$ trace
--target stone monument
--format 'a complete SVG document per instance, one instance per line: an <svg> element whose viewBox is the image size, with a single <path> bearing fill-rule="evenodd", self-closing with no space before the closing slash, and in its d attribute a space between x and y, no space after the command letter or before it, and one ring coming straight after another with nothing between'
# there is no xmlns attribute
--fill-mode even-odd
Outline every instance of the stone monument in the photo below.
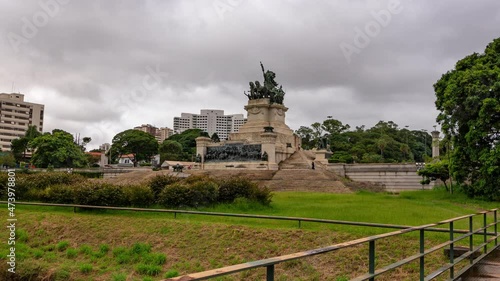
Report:
<svg viewBox="0 0 500 281"><path fill-rule="evenodd" d="M210 138L204 137L197 138L197 154L201 160L203 169L223 169L230 168L263 169L277 170L280 162L285 160L298 150L301 144L300 139L285 123L285 114L289 108L284 106L284 99L285 93L275 80L276 74L270 70L266 70L261 62L261 67L264 78L263 86L259 81L249 82L250 90L244 93L248 98L248 103L244 108L247 112L247 122L241 127L237 133L231 133L225 142L213 143Z"/></svg>

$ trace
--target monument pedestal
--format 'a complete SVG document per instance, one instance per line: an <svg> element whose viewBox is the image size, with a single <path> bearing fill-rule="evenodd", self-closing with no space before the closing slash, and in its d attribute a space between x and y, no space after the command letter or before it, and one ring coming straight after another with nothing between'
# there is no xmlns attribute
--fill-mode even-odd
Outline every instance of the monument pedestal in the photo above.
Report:
<svg viewBox="0 0 500 281"><path fill-rule="evenodd" d="M248 104L244 107L247 112L247 122L239 128L239 132L229 134L228 140L218 143L212 143L209 138L200 137L196 139L197 143L197 152L201 157L205 169L213 168L244 167L249 169L260 168L264 165L267 169L275 170L279 168L278 164L289 157L301 147L301 140L285 123L285 114L289 109L283 105L284 90L274 81L275 75L272 71L265 71L263 65L261 65L265 80L262 86L258 81L250 83L250 90Z"/></svg>

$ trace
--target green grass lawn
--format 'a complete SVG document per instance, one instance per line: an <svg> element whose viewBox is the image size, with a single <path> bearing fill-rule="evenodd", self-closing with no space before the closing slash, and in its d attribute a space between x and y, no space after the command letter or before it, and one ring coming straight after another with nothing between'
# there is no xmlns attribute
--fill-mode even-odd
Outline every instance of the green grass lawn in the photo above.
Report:
<svg viewBox="0 0 500 281"><path fill-rule="evenodd" d="M79 211L74 214L72 208L25 206L18 205L15 213L18 219L17 246L20 275L28 279L38 271L47 280L159 280L165 277L211 269L228 265L317 248L391 230L351 226L328 225L313 223L302 223L302 228L298 229L298 222L189 215L178 215L175 220L173 214L123 211ZM236 204L199 209L205 211L301 217L407 225L422 225L480 211L499 207L499 202L472 201L459 194L451 195L439 190L425 190L395 194L361 192L350 194L338 194L291 192L275 193L271 207L265 207L241 201ZM335 254L320 255L303 261L291 262L277 268L277 280L340 280L366 272L366 247L357 247L350 250ZM377 248L382 252L378 262L380 266L415 253L418 248L418 236L407 235L377 242ZM418 268L412 265L379 280L412 280ZM261 269L250 272L238 274L219 280L262 280L264 274ZM447 238L447 234L428 234L429 244L437 243ZM4 258L7 252L7 243L0 243L0 262L5 266ZM437 253L427 261L432 265L443 261L442 253ZM7 241L8 233L6 228L0 228L0 237ZM468 228L464 221L455 228Z"/></svg>

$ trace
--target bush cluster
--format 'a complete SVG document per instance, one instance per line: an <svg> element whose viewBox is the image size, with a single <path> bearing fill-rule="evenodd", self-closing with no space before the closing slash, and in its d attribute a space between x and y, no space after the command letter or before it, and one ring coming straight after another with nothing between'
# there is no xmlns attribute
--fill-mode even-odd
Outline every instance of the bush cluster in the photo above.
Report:
<svg viewBox="0 0 500 281"><path fill-rule="evenodd" d="M165 184L162 189L158 194L156 198L157 203L168 208L197 207L213 205L219 203L233 203L237 198L242 198L265 205L270 205L272 196L271 191L265 187L260 187L255 183L248 179L239 177L234 177L220 181L215 180L205 176L192 176L180 181L178 180L169 184ZM158 183L161 179L157 179L149 183ZM154 189L158 190L160 189L157 185Z"/></svg>
<svg viewBox="0 0 500 281"><path fill-rule="evenodd" d="M157 176L149 181L148 185L115 185L103 182L88 180L82 175L59 172L49 172L51 173L18 174L16 180L16 200L37 201L52 203L105 206L117 206L148 207L156 203L167 208L195 208L214 205L220 203L231 203L243 199L249 202L256 202L263 205L270 205L272 196L271 191L265 187L261 187L247 178L235 177L219 181L206 176L193 176L183 179L171 176ZM5 197L7 174L1 172L0 177L1 197Z"/></svg>

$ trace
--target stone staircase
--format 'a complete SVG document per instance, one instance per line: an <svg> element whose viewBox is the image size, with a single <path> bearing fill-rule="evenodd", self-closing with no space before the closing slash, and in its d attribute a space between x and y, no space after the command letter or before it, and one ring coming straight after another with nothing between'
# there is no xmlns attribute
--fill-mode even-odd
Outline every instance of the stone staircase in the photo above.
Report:
<svg viewBox="0 0 500 281"><path fill-rule="evenodd" d="M305 169L293 169L289 168L277 171L271 180L263 181L262 184L267 186L274 191L293 191L316 192L348 193L353 192L341 182L339 177L329 171L318 169L312 170L311 168Z"/></svg>
<svg viewBox="0 0 500 281"><path fill-rule="evenodd" d="M312 155L312 157L305 152L301 150L299 150L292 154L290 157L283 161L279 164L279 169L281 170L292 169L311 169L311 165L314 160L314 155Z"/></svg>

